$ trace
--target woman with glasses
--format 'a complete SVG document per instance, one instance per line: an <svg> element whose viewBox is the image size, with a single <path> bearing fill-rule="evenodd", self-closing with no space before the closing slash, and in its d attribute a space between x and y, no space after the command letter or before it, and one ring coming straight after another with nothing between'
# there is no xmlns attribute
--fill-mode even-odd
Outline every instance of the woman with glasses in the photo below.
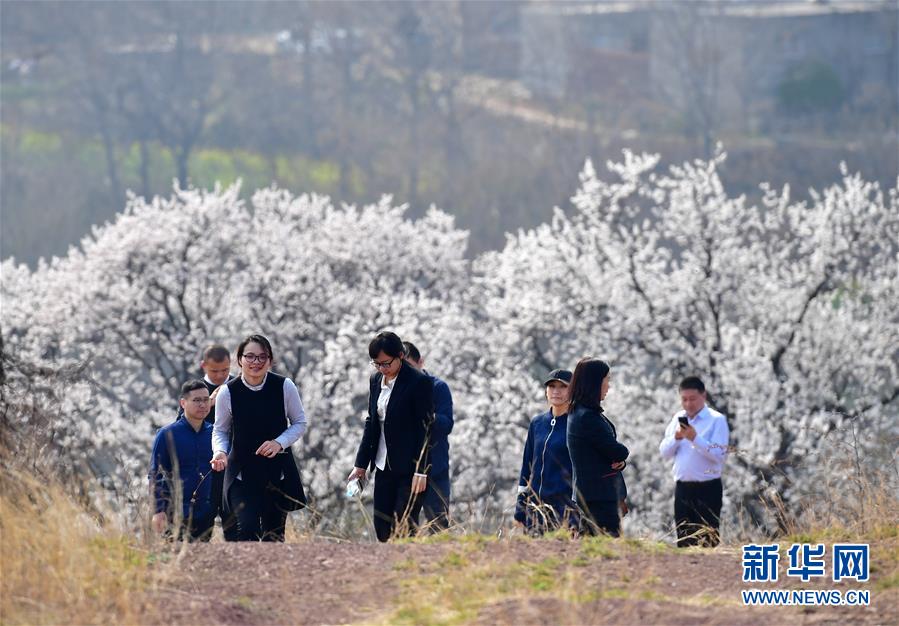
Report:
<svg viewBox="0 0 899 626"><path fill-rule="evenodd" d="M237 347L237 359L240 375L227 383L219 392L215 404L216 417L213 432L213 456L211 464L215 471L225 470L223 508L236 518L238 541L284 541L287 512L305 506L305 495L290 446L297 441L306 429L306 417L298 390L293 381L270 371L273 363L273 351L269 340L261 335L249 335Z"/></svg>
<svg viewBox="0 0 899 626"><path fill-rule="evenodd" d="M374 527L379 541L386 542L394 532L409 533L415 530L422 505L422 494L427 486L430 427L433 420L433 392L431 379L404 361L404 346L399 336L391 332L381 332L370 342L368 350L372 365L377 370L370 378L368 410L362 439L355 460L355 466L347 480L365 479L367 468L374 472Z"/></svg>
<svg viewBox="0 0 899 626"><path fill-rule="evenodd" d="M546 531L576 524L577 516L573 505L571 480L572 468L566 437L570 395L568 390L573 374L568 370L558 369L551 371L544 382L545 395L550 409L531 420L525 445L518 489L518 497L514 518L530 532L541 534Z"/></svg>
<svg viewBox="0 0 899 626"><path fill-rule="evenodd" d="M614 425L605 415L600 402L607 396L610 383L610 366L602 360L586 357L577 364L571 383L571 407L567 428L567 441L573 469L573 492L581 512L581 531L590 535L602 532L618 537L620 533L619 503L623 501L626 491L621 471L629 454L629 449L617 441L617 433Z"/></svg>

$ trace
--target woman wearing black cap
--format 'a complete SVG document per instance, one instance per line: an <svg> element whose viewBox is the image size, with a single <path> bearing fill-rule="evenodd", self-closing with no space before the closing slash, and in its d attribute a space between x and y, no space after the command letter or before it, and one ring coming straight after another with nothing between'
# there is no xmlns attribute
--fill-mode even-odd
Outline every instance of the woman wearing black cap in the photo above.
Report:
<svg viewBox="0 0 899 626"><path fill-rule="evenodd" d="M615 426L604 414L601 404L609 389L610 366L602 360L586 357L577 364L571 383L571 410L568 421L567 442L573 468L573 492L582 515L582 532L593 535L600 531L618 537L620 533L619 501L623 499L625 486L621 473L629 453L628 448L618 442Z"/></svg>
<svg viewBox="0 0 899 626"><path fill-rule="evenodd" d="M525 445L518 489L518 498L514 518L530 531L540 533L557 528L565 524L575 525L577 517L572 500L572 467L566 440L566 432L569 404L569 385L573 374L566 370L557 369L552 371L544 382L545 395L550 406L549 410L535 417L531 420Z"/></svg>

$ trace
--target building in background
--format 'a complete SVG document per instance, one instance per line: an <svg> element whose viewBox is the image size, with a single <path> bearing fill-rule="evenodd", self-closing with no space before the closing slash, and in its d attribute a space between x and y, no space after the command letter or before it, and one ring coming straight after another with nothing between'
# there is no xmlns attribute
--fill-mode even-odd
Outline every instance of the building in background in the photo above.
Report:
<svg viewBox="0 0 899 626"><path fill-rule="evenodd" d="M498 78L514 78L518 75L521 44L521 11L524 3L516 1L487 0L474 2L461 2L459 6L462 20L463 62L465 71L481 73Z"/></svg>
<svg viewBox="0 0 899 626"><path fill-rule="evenodd" d="M882 122L896 113L897 65L897 11L895 2L764 2L708 3L700 5L657 5L650 25L650 74L656 99L673 102L688 118L691 110L700 110L717 129L760 134L780 130L787 118L793 131L800 117L817 129L828 117L850 112L855 120L863 120L859 114L882 116Z"/></svg>
<svg viewBox="0 0 899 626"><path fill-rule="evenodd" d="M521 16L521 80L536 95L548 98L580 98L591 93L605 101L628 99L631 105L668 113L657 124L713 137L722 132L762 133L779 131L786 119L794 131L799 117L816 129L834 115L850 114L854 120L867 120L874 130L890 127L897 108L897 6L894 1L842 1L806 2L642 2L542 3L525 6Z"/></svg>
<svg viewBox="0 0 899 626"><path fill-rule="evenodd" d="M653 4L633 2L599 2L595 3L543 3L530 5L523 9L521 34L522 42L520 77L526 87L539 96L562 97L592 93L608 99L649 96L649 34Z"/></svg>

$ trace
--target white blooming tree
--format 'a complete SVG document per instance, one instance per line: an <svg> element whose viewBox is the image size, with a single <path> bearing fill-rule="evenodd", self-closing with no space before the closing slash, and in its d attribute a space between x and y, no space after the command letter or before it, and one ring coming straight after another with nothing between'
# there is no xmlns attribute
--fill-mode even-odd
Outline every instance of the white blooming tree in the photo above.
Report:
<svg viewBox="0 0 899 626"><path fill-rule="evenodd" d="M836 444L851 443L857 453L896 463L887 451L896 446L899 403L899 263L899 207L895 188L886 196L878 187L844 171L842 182L802 202L791 200L788 188L778 192L767 188L758 206L727 193L717 173L725 155L658 172L658 156L626 154L623 162L607 164L615 182L603 182L587 162L571 216L557 209L551 223L510 238L504 251L484 256L477 267L487 287L486 310L493 313L498 336L516 337L502 351L513 381L497 381L496 398L525 372L572 365L587 353L609 360L614 370L608 408L633 456L626 474L640 524L658 529L670 524L673 487L669 469L656 448L677 405L676 384L683 375L698 374L707 382L713 405L729 416L734 447L725 479L727 508L744 510L756 524L771 522L763 503L774 494L796 513L832 473L827 454ZM520 410L509 419L523 428Z"/></svg>
<svg viewBox="0 0 899 626"><path fill-rule="evenodd" d="M222 191L179 190L169 199L155 198L151 203L132 197L127 208L114 222L98 227L65 257L52 259L27 276L9 260L3 266L3 298L6 305L3 318L4 349L60 371L81 367L84 375L79 382L66 388L55 422L72 463L85 464L108 483L120 487L122 477L138 486L147 463L146 446L156 427L171 421L175 415L177 391L184 379L196 375L201 347L229 326L228 309L241 299L242 285L230 277L243 266L230 250L250 214L238 198L238 187Z"/></svg>
<svg viewBox="0 0 899 626"><path fill-rule="evenodd" d="M274 341L275 370L297 380L309 417L309 431L294 449L315 510L328 521L338 517L341 488L360 439L368 389L368 341L379 330L392 329L421 348L431 371L451 384L457 424L450 439L454 498L462 512L489 516L512 502L528 420L544 408L540 381L549 369L574 366L587 353L608 360L614 369L608 411L633 454L626 473L635 513L630 524L658 530L670 527L672 481L656 447L677 404L676 383L688 373L704 377L714 406L729 416L734 447L726 471L726 512L731 520L744 510L755 523L772 523L763 503L776 494L794 514L842 474L831 469L838 452L851 450L851 491L869 479L869 467L895 467L899 402L899 203L896 190L885 191L844 170L841 183L796 202L787 190L766 189L758 205L728 194L717 174L725 156L661 170L656 156L626 153L623 162L608 164L613 182L603 182L588 162L570 214L556 209L550 223L509 236L504 250L485 254L471 263L465 257L467 234L436 208L414 221L387 196L374 205L335 207L328 198L264 188L244 203L237 187L209 191L176 189L170 199L130 199L127 209L112 222L95 228L79 247L32 270L7 259L2 266L3 433L40 430L72 469L84 466L126 495L141 494L152 433L173 418L180 381L198 374L199 349L213 341L233 348L244 335L261 331Z"/></svg>
<svg viewBox="0 0 899 626"><path fill-rule="evenodd" d="M467 234L454 228L452 218L434 209L417 222L404 218L405 208L393 206L387 196L374 206L334 208L326 198L307 197L295 198L282 190L264 190L254 196L254 263L248 280L252 286L244 307L242 328L262 328L273 340L279 368L299 384L310 421L309 431L298 448L301 470L321 508L333 507L353 463L367 409L368 381L372 372L366 346L379 330L391 329L417 344L433 366L433 372L452 381L467 358L465 350L456 348L473 327L461 303L453 300L468 281L469 264L465 257Z"/></svg>
<svg viewBox="0 0 899 626"><path fill-rule="evenodd" d="M74 463L85 464L112 486L121 487L124 476L139 494L153 430L174 418L179 384L198 373L199 351L210 342L222 342L232 348L248 333L261 332L272 338L276 356L275 370L294 378L302 392L311 424L308 433L295 449L312 496L332 506L360 441L370 372L366 344L377 331L392 327L430 351L435 373L443 375L465 359L465 351L453 348L470 329L452 295L467 281L466 233L456 230L450 217L435 210L414 222L387 199L367 207L334 207L326 197L295 196L278 189L259 190L247 206L235 186L221 191L177 190L170 199L131 199L125 212L111 223L99 227L66 257L55 259L32 272L8 259L3 266L3 351L28 363L82 372L76 385L68 385L50 426Z"/></svg>

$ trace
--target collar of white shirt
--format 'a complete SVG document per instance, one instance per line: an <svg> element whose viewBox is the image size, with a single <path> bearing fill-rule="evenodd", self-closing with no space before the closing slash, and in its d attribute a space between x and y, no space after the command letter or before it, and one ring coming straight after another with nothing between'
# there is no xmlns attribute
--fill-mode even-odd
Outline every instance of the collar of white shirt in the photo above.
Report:
<svg viewBox="0 0 899 626"><path fill-rule="evenodd" d="M692 418L688 417L688 422L692 424L704 417L708 417L708 405L703 405L703 408ZM687 411L684 411L685 416Z"/></svg>
<svg viewBox="0 0 899 626"><path fill-rule="evenodd" d="M249 384L244 377L241 373L241 380L244 385L249 389L255 391L259 391L264 387L267 377L268 372L267 371L262 381L259 385L255 386Z"/></svg>

